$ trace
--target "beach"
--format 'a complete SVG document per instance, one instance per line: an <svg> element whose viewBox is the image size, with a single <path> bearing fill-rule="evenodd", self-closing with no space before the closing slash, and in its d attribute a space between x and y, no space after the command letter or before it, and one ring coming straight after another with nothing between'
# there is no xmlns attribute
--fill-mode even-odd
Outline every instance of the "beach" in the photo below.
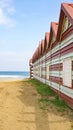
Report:
<svg viewBox="0 0 73 130"><path fill-rule="evenodd" d="M49 107L49 110L48 111L44 110L41 110L39 107L38 100L40 97L36 90L31 83L28 82L29 79L25 79L25 81L15 80L16 81L9 80L9 81L4 80L0 81L0 130L71 130L71 128L72 122L66 116L62 115L59 114L54 111L52 111Z"/></svg>

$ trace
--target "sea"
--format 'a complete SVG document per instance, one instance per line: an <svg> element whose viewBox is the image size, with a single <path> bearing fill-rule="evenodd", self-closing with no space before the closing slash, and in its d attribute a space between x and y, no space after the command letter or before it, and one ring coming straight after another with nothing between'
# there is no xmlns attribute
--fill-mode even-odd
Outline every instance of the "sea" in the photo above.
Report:
<svg viewBox="0 0 73 130"><path fill-rule="evenodd" d="M29 72L25 71L0 71L0 80L13 80L11 79L15 80L19 79L17 80L22 80L26 78L29 78L30 76Z"/></svg>

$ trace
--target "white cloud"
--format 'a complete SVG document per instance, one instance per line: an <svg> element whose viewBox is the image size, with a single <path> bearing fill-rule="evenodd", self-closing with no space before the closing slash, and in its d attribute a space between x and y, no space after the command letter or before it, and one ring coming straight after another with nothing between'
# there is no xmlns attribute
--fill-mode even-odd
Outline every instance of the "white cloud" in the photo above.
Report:
<svg viewBox="0 0 73 130"><path fill-rule="evenodd" d="M7 19L5 15L4 14L3 10L0 8L0 24L6 24L7 23Z"/></svg>
<svg viewBox="0 0 73 130"><path fill-rule="evenodd" d="M3 8L8 8L10 5L12 1L13 0L0 0L0 7Z"/></svg>
<svg viewBox="0 0 73 130"><path fill-rule="evenodd" d="M15 23L13 19L11 19L11 16L9 16L15 13L15 10L13 6L11 6L11 4L12 0L0 0L0 24L3 25L8 25L10 27L14 27L15 25Z"/></svg>

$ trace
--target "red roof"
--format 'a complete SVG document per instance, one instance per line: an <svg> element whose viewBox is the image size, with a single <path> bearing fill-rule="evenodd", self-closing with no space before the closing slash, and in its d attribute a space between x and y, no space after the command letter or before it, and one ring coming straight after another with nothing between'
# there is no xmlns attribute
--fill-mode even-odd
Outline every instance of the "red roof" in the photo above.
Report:
<svg viewBox="0 0 73 130"><path fill-rule="evenodd" d="M56 39L58 27L58 23L56 22L51 22L50 32L49 43L49 47L50 47L52 38L54 35L55 39Z"/></svg>
<svg viewBox="0 0 73 130"><path fill-rule="evenodd" d="M42 50L41 45L40 43L38 48L39 52L39 56L40 58L42 51L41 53Z"/></svg>
<svg viewBox="0 0 73 130"><path fill-rule="evenodd" d="M45 35L45 50L46 52L49 46L49 37L50 33L48 32L46 32Z"/></svg>
<svg viewBox="0 0 73 130"><path fill-rule="evenodd" d="M48 32L46 32L45 35L46 42L49 43L49 39L50 33Z"/></svg>
<svg viewBox="0 0 73 130"><path fill-rule="evenodd" d="M39 46L36 51L36 59L39 58Z"/></svg>
<svg viewBox="0 0 73 130"><path fill-rule="evenodd" d="M42 40L41 43L41 49L42 55L44 53L45 41L46 40Z"/></svg>
<svg viewBox="0 0 73 130"><path fill-rule="evenodd" d="M54 36L56 37L57 36L58 24L59 23L53 22L51 24Z"/></svg>
<svg viewBox="0 0 73 130"><path fill-rule="evenodd" d="M50 33L48 31L47 33L46 31L45 36L47 43L49 42L49 37Z"/></svg>
<svg viewBox="0 0 73 130"><path fill-rule="evenodd" d="M73 27L73 3L62 3L61 6L60 16L59 19L59 23L57 37L58 42L59 41L62 28L63 20L65 14L69 19L72 24Z"/></svg>
<svg viewBox="0 0 73 130"><path fill-rule="evenodd" d="M73 25L73 3L62 3L61 8L69 19L70 19L70 20Z"/></svg>
<svg viewBox="0 0 73 130"><path fill-rule="evenodd" d="M30 58L29 63L32 63L32 59L31 60Z"/></svg>

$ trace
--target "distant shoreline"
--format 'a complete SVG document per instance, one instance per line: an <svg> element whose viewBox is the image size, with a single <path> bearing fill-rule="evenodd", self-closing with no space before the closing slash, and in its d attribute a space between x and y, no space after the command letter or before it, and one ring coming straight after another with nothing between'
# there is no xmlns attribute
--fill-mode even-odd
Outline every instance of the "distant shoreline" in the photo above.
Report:
<svg viewBox="0 0 73 130"><path fill-rule="evenodd" d="M7 71L8 72L4 71L2 72L1 70L0 73L0 81L9 81L7 80L11 81L9 80L14 81L20 80L18 81L24 80L30 77L29 74L29 72L21 72L17 71L19 72L15 72Z"/></svg>
<svg viewBox="0 0 73 130"><path fill-rule="evenodd" d="M30 79L29 77L27 78L19 79L21 78L15 79L8 79L10 78L6 79L0 79L0 82L9 82L22 81L26 81Z"/></svg>

